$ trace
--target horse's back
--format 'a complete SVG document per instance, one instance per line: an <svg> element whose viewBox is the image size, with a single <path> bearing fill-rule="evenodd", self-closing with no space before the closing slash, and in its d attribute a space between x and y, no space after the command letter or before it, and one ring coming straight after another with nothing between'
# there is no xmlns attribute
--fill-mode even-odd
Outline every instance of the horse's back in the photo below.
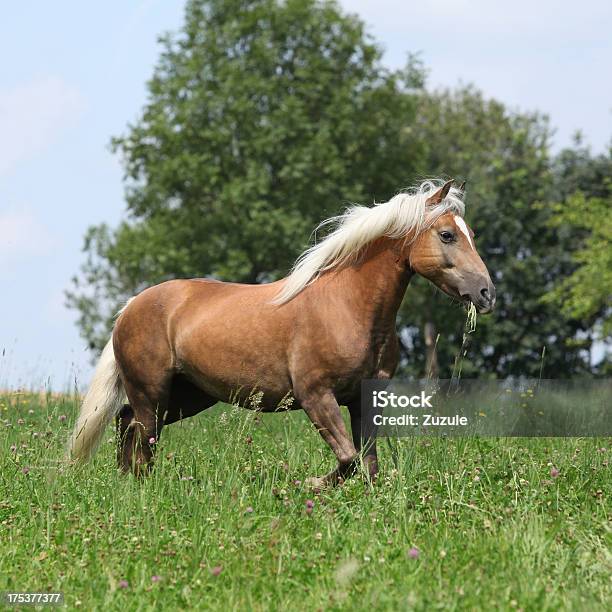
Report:
<svg viewBox="0 0 612 612"><path fill-rule="evenodd" d="M187 376L208 393L222 400L238 390L266 389L271 399L278 399L291 389L286 354L292 326L287 308L279 307L271 303L278 289L278 282L267 285L248 285L205 279L189 279L168 281L145 290L131 301L117 322L116 335L120 341L133 343L132 360L143 350L160 355L158 361L166 360L168 367Z"/></svg>
<svg viewBox="0 0 612 612"><path fill-rule="evenodd" d="M159 316L170 319L178 313L189 316L197 315L217 306L231 307L235 305L266 306L273 307L270 303L278 289L279 282L259 285L235 283L203 278L192 279L173 279L148 288L132 298L121 312L119 319L135 315L137 310L139 316L152 317Z"/></svg>

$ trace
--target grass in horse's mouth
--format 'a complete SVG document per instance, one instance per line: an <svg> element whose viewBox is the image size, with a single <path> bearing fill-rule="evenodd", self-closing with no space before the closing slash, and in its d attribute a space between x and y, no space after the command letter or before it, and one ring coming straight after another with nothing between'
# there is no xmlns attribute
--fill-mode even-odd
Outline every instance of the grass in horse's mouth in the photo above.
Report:
<svg viewBox="0 0 612 612"><path fill-rule="evenodd" d="M476 307L473 302L470 301L469 305L467 307L466 332L467 334L474 332L476 328L477 315L477 311Z"/></svg>

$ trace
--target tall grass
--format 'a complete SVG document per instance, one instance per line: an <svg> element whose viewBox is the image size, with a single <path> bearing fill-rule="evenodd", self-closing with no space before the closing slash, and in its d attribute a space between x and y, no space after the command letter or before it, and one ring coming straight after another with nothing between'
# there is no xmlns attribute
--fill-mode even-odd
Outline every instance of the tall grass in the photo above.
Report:
<svg viewBox="0 0 612 612"><path fill-rule="evenodd" d="M67 607L90 610L215 609L224 610L339 609L521 609L526 610L611 609L610 439L408 439L380 445L382 473L374 487L359 478L315 496L302 484L306 477L326 472L334 465L332 456L301 412L261 415L222 405L163 430L155 472L143 482L117 472L114 465L114 435L110 429L94 462L79 468L61 462L64 446L77 411L77 397L9 394L0 396L0 591L63 590Z"/></svg>

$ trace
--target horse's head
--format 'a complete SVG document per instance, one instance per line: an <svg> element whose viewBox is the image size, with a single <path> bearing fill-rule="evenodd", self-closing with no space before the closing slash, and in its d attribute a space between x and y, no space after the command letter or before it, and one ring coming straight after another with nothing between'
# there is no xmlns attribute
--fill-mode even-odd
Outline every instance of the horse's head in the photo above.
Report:
<svg viewBox="0 0 612 612"><path fill-rule="evenodd" d="M476 249L474 241L474 234L461 216L452 212L445 212L416 237L410 248L409 263L412 270L428 279L447 294L464 302L472 302L480 313L490 313L495 305L495 289L486 267ZM443 201L451 187L452 181L449 181L426 201L428 206L433 206Z"/></svg>

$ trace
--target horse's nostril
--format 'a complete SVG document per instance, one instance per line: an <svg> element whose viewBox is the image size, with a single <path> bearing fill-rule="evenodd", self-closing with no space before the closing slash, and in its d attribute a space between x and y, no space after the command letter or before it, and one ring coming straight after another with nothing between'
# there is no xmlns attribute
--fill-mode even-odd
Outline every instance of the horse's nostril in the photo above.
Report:
<svg viewBox="0 0 612 612"><path fill-rule="evenodd" d="M488 288L482 288L480 294L481 292L482 297L489 301L491 300Z"/></svg>

